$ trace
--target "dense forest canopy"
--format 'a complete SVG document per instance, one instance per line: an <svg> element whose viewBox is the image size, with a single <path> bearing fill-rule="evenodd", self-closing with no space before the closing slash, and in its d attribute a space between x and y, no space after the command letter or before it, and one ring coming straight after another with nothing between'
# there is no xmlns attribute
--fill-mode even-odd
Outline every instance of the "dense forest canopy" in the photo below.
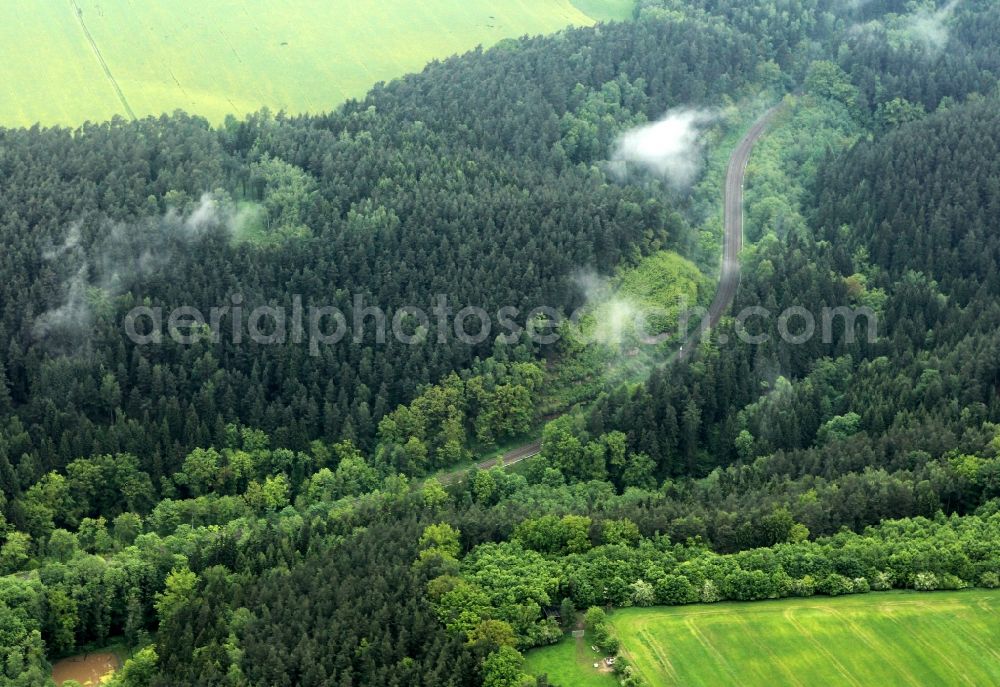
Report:
<svg viewBox="0 0 1000 687"><path fill-rule="evenodd" d="M576 31L432 65L423 73L374 90L367 99L313 119L261 114L214 131L201 119L179 114L154 120L87 125L78 130L2 130L3 255L0 324L5 376L16 423L5 431L5 461L20 462L16 482L2 485L8 495L77 457L104 452L134 452L155 481L173 472L188 449L221 442L224 425L234 422L267 430L283 445L301 450L310 440L348 437L369 448L379 418L425 385L490 353L492 338L481 345L402 346L391 338L385 345L326 346L315 356L304 347L169 346L137 348L123 334L121 319L134 305L211 307L230 304L235 293L248 305L290 305L294 294L308 304L337 306L352 320L355 295L390 312L406 304L429 309L436 294L447 294L452 307L571 309L582 302L571 276L585 267L607 273L621 261L679 242L685 222L663 197L609 182L585 162L602 158L616 130L680 103L712 101L747 84L758 62L743 42L711 28L695 31L671 23L647 22ZM205 193L215 194L220 209L190 228ZM267 220L253 220L235 206L261 205Z"/></svg>
<svg viewBox="0 0 1000 687"><path fill-rule="evenodd" d="M193 685L521 685L520 651L556 640L576 613L592 606L670 604L1000 584L999 245L993 233L1000 197L997 35L1000 11L991 1L640 0L632 21L514 41L439 62L321 116L260 113L215 128L187 113L61 129L0 130L0 575L0 685L46 685L52 660L119 639L132 655L112 684L130 687ZM444 293L454 309L550 306L566 314L587 303L581 271L632 288L681 274L698 290L715 274L695 247L712 238L726 149L705 152L706 174L689 190L643 175L616 180L606 164L621 133L680 107L724 111L711 140L720 147L753 120L745 110L781 99L785 104L751 162L746 194L747 241L735 308L866 306L878 316L878 337L842 327L827 341L741 343L730 317L684 361L643 367L645 357L587 350L569 334L555 347L491 336L470 347L430 320L427 346L374 337L319 348L234 341L138 344L125 334L123 316L135 307L275 306L335 305L351 320L363 306L425 308ZM465 469L474 457L521 440L539 439L540 454L512 471ZM615 648L598 614L587 612L588 627Z"/></svg>

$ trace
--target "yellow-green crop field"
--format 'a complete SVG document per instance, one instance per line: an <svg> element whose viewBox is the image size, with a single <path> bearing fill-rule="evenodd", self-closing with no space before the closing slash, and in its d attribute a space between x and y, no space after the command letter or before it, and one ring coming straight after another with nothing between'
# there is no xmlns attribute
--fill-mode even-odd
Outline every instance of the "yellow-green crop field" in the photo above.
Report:
<svg viewBox="0 0 1000 687"><path fill-rule="evenodd" d="M627 18L633 0L247 0L5 0L0 3L0 126L69 125L105 120L117 115L142 117L182 109L219 123L227 114L245 115L264 106L293 113L329 111L347 98L362 96L375 83L421 69L427 62L511 37L550 33L568 26L590 26L597 20Z"/></svg>
<svg viewBox="0 0 1000 687"><path fill-rule="evenodd" d="M973 590L958 592L915 593L897 592L760 602L624 609L609 616L625 654L648 687L684 686L715 686L766 687L832 685L860 687L1000 685L1000 591ZM614 685L617 681L594 670L592 655L578 656L571 638L561 644L529 653L527 667L532 674L548 673L554 685Z"/></svg>

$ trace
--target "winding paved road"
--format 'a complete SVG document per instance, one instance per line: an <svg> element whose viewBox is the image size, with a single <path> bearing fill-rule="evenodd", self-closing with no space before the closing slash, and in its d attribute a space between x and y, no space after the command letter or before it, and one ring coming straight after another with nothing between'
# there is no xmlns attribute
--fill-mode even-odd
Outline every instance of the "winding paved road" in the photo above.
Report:
<svg viewBox="0 0 1000 687"><path fill-rule="evenodd" d="M767 130L781 107L777 105L756 121L732 153L727 170L724 204L724 238L723 255L718 288L714 299L708 310L708 317L700 322L696 331L690 334L678 352L677 360L685 360L696 347L698 342L707 330L717 325L734 300L738 289L740 278L739 254L743 243L743 189L747 165L754 146Z"/></svg>
<svg viewBox="0 0 1000 687"><path fill-rule="evenodd" d="M725 231L722 262L718 289L708 312L708 317L700 322L697 330L689 335L679 350L676 359L683 360L688 357L707 330L717 325L734 300L738 289L740 278L739 254L743 243L743 188L747 166L754 146L767 130L781 107L777 105L756 121L732 153L727 170L724 203L724 225ZM537 455L541 450L541 439L506 452L502 457L481 462L475 466L481 470L486 470L495 466L501 461L508 466ZM443 483L460 483L467 471L463 470L439 476Z"/></svg>

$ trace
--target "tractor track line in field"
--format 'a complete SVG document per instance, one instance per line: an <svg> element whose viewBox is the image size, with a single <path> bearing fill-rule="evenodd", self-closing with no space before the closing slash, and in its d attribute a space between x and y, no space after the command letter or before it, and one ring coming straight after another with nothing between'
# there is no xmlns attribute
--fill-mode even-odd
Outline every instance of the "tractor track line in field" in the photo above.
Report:
<svg viewBox="0 0 1000 687"><path fill-rule="evenodd" d="M845 668L831 651L830 651L800 623L794 618L793 609L787 609L783 614L786 620L804 637L818 649L820 653L826 656L837 671L846 681L857 687L863 687Z"/></svg>
<svg viewBox="0 0 1000 687"><path fill-rule="evenodd" d="M997 609L992 605L988 603L985 599L981 599L977 601L977 606L986 612L994 614L997 613Z"/></svg>
<svg viewBox="0 0 1000 687"><path fill-rule="evenodd" d="M921 687L921 683L907 670L905 666L896 661L891 652L886 653L879 650L879 646L867 630L858 625L846 615L829 606L815 606L818 610L828 613L848 627L857 639L861 641L874 655L880 656L893 667L897 674L906 682L917 687Z"/></svg>
<svg viewBox="0 0 1000 687"><path fill-rule="evenodd" d="M135 122L137 118L103 56L96 42L86 24L83 17L83 12L76 0L69 0L74 10L80 26L113 89L129 117Z"/></svg>
<svg viewBox="0 0 1000 687"><path fill-rule="evenodd" d="M698 629L696 624L692 618L685 618L685 624L694 637L708 650L709 654L715 657L720 667L734 679L733 684L738 685L742 684L738 674L733 668L725 657L703 633Z"/></svg>
<svg viewBox="0 0 1000 687"><path fill-rule="evenodd" d="M177 78L172 69L168 66L164 65L164 67L170 75L171 78L180 90L184 97L186 102L195 102L190 97L186 89ZM234 105L234 107L234 113L236 110Z"/></svg>
<svg viewBox="0 0 1000 687"><path fill-rule="evenodd" d="M670 660L660 649L658 644L648 631L644 630L640 630L638 634L640 640L651 652L656 660L666 671L676 684L680 685L681 681L679 676Z"/></svg>
<svg viewBox="0 0 1000 687"><path fill-rule="evenodd" d="M759 651L769 657L772 666L776 666L781 673L784 674L789 683L798 687L804 687L802 682L796 677L794 673L784 662L780 660L766 643L761 642L752 630L750 626L741 614L737 613L733 615L735 622L749 639L751 643L758 647Z"/></svg>
<svg viewBox="0 0 1000 687"><path fill-rule="evenodd" d="M929 653L935 654L941 658L944 663L948 665L954 674L961 676L965 685L976 685L975 681L970 678L969 675L958 666L943 652L937 649L932 643L927 641L915 633L897 618L889 615L889 620L903 629L904 635L909 637L915 642L921 645Z"/></svg>
<svg viewBox="0 0 1000 687"><path fill-rule="evenodd" d="M991 655L995 659L1000 661L1000 652L993 648L987 643L980 639L975 631L967 631L962 634L968 642L975 644L985 653ZM928 622L935 626L940 627L941 620L934 615L930 606L924 603L918 603L919 608L928 610L927 618Z"/></svg>

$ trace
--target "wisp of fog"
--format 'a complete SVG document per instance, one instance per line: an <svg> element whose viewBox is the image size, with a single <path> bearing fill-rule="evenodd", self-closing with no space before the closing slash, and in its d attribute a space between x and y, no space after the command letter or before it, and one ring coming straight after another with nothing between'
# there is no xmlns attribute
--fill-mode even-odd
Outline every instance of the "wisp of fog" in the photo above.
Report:
<svg viewBox="0 0 1000 687"><path fill-rule="evenodd" d="M36 339L44 340L54 333L75 344L86 340L94 318L92 300L116 296L125 292L135 282L151 275L161 267L170 263L178 246L204 237L216 227L232 235L238 231L243 216L228 203L222 202L207 192L187 214L171 209L161 216L146 218L134 224L116 223L102 231L103 237L87 248L83 246L81 222L71 224L62 244L43 251L43 258L48 262L58 261L73 272L63 282L64 297L61 303L38 316L34 323L33 332Z"/></svg>
<svg viewBox="0 0 1000 687"><path fill-rule="evenodd" d="M712 111L687 108L681 108L669 111L658 121L631 129L620 136L616 142L613 158L621 175L623 165L627 169L629 165L636 165L666 180L677 188L688 188L694 181L702 167L703 155L703 134L706 127L718 118L718 114Z"/></svg>

